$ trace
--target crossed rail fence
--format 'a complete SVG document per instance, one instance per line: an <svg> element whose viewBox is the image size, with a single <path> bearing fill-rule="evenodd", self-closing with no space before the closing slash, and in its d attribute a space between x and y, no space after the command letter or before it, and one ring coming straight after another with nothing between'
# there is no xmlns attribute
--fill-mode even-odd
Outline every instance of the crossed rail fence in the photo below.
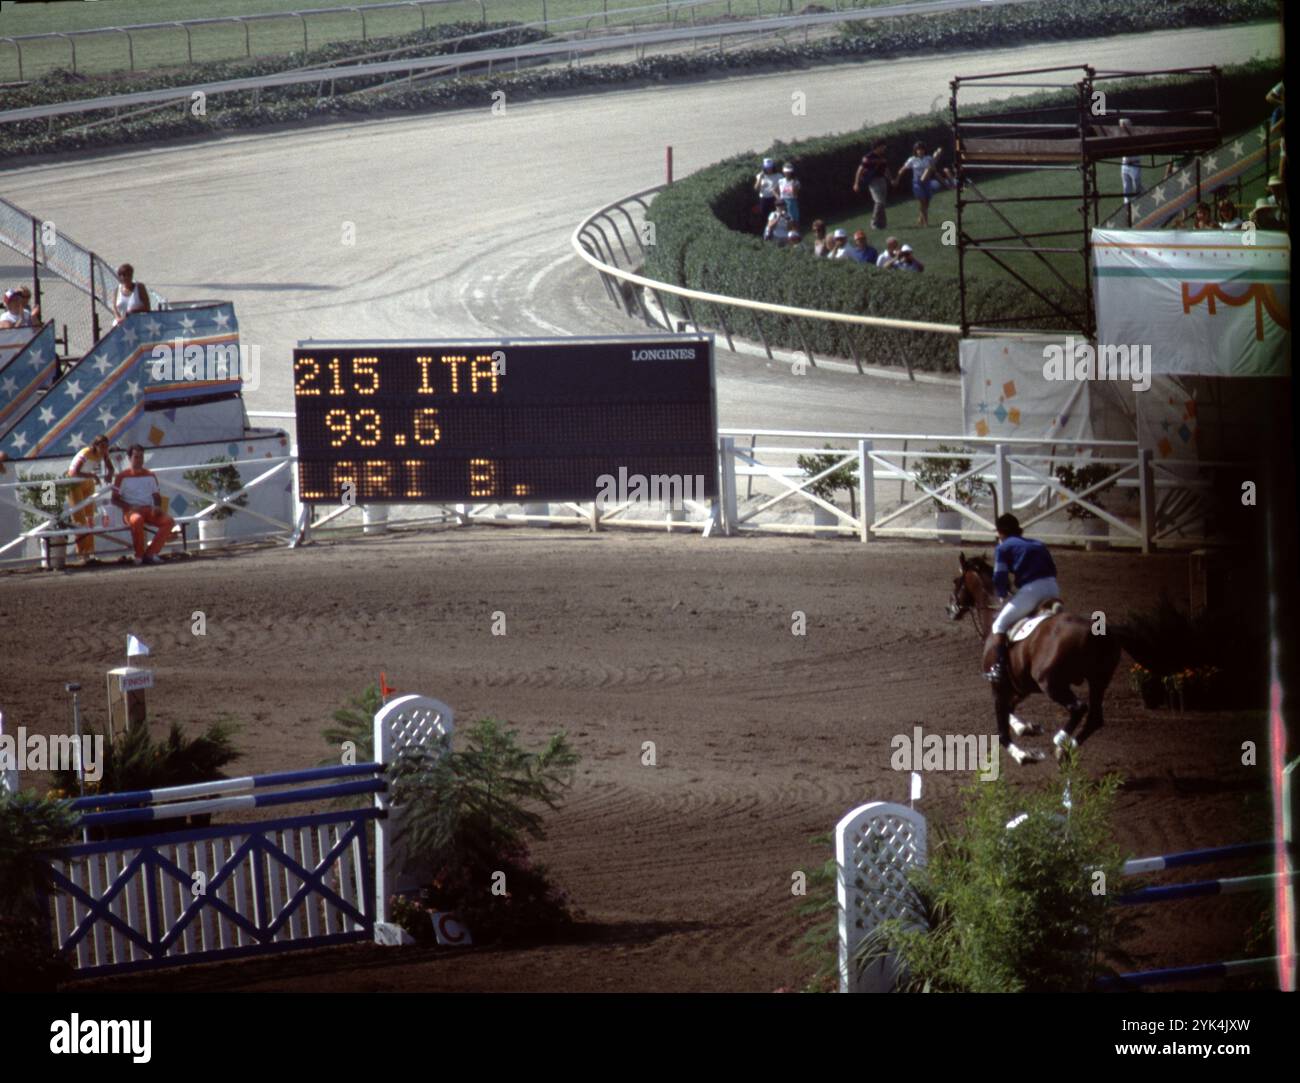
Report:
<svg viewBox="0 0 1300 1083"><path fill-rule="evenodd" d="M297 547L314 535L341 531L374 535L395 527L454 525L620 527L714 534L774 533L806 536L987 542L995 536L993 520L1001 509L1013 509L1033 535L1055 544L1096 544L1099 536L1072 528L1075 516L1106 524L1108 544L1149 552L1156 547L1202 547L1215 541L1208 518L1216 470L1238 470L1236 464L1157 460L1134 442L1112 441L1061 444L1029 439L720 428L718 499L686 499L676 503L569 501L546 504L370 505L303 505L294 497L288 519L246 505L247 497L291 478L296 487L296 449L280 455L234 458L233 467L257 468L259 474L226 493L203 493L184 475L212 467L203 460L153 467L170 502L181 496L200 510L172 517L179 523L198 525L225 510L245 520L241 540L257 539ZM75 485L76 480L46 477L50 459L5 464L20 469L0 477L0 502L27 515L28 524L0 539L0 564L30 563L37 557L28 544L106 533L129 551L127 526L72 523L73 513L105 506L111 491L106 485L76 503L42 502L43 488ZM1070 487L1054 471L1081 462L1105 465L1107 476L1088 485ZM821 487L828 479L839 480L849 492L848 508ZM948 511L954 518L927 517L932 510ZM255 413L249 416L283 418L292 415ZM945 466L935 481L934 463ZM1103 503L1098 493L1114 489Z"/></svg>

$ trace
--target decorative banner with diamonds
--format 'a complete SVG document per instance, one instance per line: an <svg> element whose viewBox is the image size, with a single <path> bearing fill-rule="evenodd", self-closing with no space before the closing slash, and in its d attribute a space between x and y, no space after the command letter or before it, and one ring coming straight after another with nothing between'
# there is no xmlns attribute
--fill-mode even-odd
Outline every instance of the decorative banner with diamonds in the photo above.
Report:
<svg viewBox="0 0 1300 1083"><path fill-rule="evenodd" d="M113 440L128 429L147 406L238 393L241 388L237 325L232 304L225 304L135 314L109 332L88 355L72 366L48 393L32 404L0 439L0 446L16 459L76 451L101 432Z"/></svg>
<svg viewBox="0 0 1300 1083"><path fill-rule="evenodd" d="M1284 376L1290 373L1290 334L1289 305L1290 243L1285 233L1257 231L1253 236L1237 231L1135 231L1094 229L1092 235L1099 343L1113 346L1150 347L1152 375Z"/></svg>
<svg viewBox="0 0 1300 1083"><path fill-rule="evenodd" d="M1045 348L1065 345L1065 337L1044 336L1032 338L1019 337L963 339L960 344L964 432L971 437L1024 437L1068 441L1093 439L1090 415L1091 389L1088 380L1048 380L1044 378Z"/></svg>

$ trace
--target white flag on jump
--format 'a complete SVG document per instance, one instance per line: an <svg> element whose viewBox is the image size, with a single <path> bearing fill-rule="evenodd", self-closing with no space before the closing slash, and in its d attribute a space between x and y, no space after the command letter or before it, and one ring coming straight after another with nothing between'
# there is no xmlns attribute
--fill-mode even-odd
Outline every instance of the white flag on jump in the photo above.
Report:
<svg viewBox="0 0 1300 1083"><path fill-rule="evenodd" d="M126 653L128 658L139 656L147 656L151 653L149 646L132 634L128 634L127 647Z"/></svg>
<svg viewBox="0 0 1300 1083"><path fill-rule="evenodd" d="M914 802L922 797L922 781L920 772L913 771L911 774L911 801Z"/></svg>

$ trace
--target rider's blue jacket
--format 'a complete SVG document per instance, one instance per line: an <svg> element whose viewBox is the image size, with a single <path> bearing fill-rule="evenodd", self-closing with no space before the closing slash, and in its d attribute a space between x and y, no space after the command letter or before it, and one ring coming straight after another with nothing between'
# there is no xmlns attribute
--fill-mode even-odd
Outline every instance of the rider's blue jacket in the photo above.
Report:
<svg viewBox="0 0 1300 1083"><path fill-rule="evenodd" d="M1016 585L1019 589L1036 580L1056 577L1056 567L1046 546L1041 542L1019 536L1010 536L997 546L994 556L994 585L1000 599L1008 595L1010 586L1009 575L1014 573Z"/></svg>

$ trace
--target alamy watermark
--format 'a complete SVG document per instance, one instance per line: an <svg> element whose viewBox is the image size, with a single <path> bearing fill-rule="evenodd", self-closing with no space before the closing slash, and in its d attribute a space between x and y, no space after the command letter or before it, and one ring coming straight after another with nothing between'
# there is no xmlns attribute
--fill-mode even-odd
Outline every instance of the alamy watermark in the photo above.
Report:
<svg viewBox="0 0 1300 1083"><path fill-rule="evenodd" d="M706 501L704 475L654 474L630 474L625 467L619 467L617 478L609 474L602 474L597 479L597 501L603 504L622 504L646 501L668 507L673 510L685 510L687 502Z"/></svg>
<svg viewBox="0 0 1300 1083"><path fill-rule="evenodd" d="M997 737L989 734L925 734L921 726L914 726L912 734L896 734L891 739L891 768L896 771L979 771L980 781L995 781L999 776L999 749Z"/></svg>
<svg viewBox="0 0 1300 1083"><path fill-rule="evenodd" d="M260 346L228 343L200 345L177 338L170 344L155 345L146 366L151 380L160 383L217 382L241 379L246 390L257 390L260 385Z"/></svg>
<svg viewBox="0 0 1300 1083"><path fill-rule="evenodd" d="M1147 391L1151 385L1152 346L1139 344L1121 345L1101 344L1094 348L1088 341L1078 341L1072 336L1067 336L1064 345L1052 344L1044 347L1043 375L1045 379L1057 381L1074 380L1080 381L1096 379L1131 383L1133 391Z"/></svg>
<svg viewBox="0 0 1300 1083"><path fill-rule="evenodd" d="M79 740L75 735L47 735L27 732L26 728L20 724L15 735L0 732L0 774L13 771L77 771L85 782L96 782L103 778L104 760L104 735L82 735Z"/></svg>

